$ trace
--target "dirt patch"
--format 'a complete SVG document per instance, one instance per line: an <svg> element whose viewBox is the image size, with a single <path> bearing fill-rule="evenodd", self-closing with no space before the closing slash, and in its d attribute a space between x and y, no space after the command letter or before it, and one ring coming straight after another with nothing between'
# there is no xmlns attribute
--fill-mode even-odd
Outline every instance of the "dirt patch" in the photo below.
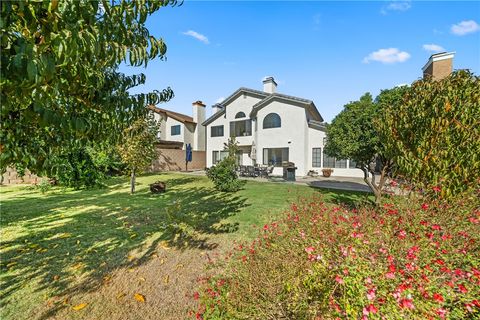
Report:
<svg viewBox="0 0 480 320"><path fill-rule="evenodd" d="M207 268L208 264L217 259L222 251L220 246L212 250L192 249L181 250L176 248L170 248L159 245L147 261L136 267L132 259L132 267L117 270L111 274L104 277L102 286L96 291L72 297L69 303L70 307L59 310L55 315L43 317L51 319L109 319L113 320L128 319L183 319L188 317L188 311L196 308L196 302L192 296L198 284L198 279L214 273L214 269ZM82 309L77 311L73 310L72 306L76 306L84 303L88 304ZM145 298L144 303L135 298L136 293Z"/></svg>

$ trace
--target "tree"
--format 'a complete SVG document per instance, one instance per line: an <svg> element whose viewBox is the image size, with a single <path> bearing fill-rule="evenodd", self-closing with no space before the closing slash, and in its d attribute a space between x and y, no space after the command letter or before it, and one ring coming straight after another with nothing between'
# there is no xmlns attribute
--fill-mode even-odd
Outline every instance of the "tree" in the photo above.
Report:
<svg viewBox="0 0 480 320"><path fill-rule="evenodd" d="M135 188L136 174L141 173L147 166L151 164L153 159L157 158L157 153L155 147L156 138L159 128L158 124L154 119L152 114L150 114L144 118L138 119L128 128L124 129L124 137L121 142L117 147L122 160L129 169L131 178L131 193L135 193Z"/></svg>
<svg viewBox="0 0 480 320"><path fill-rule="evenodd" d="M381 111L379 105L374 102L370 93L366 93L357 101L351 102L344 106L343 111L335 117L331 124L327 126L327 141L325 147L325 152L327 155L341 159L350 159L356 162L358 168L362 170L364 174L364 180L374 193L376 199L376 203L380 202L383 187L385 183L386 176L392 164L390 156L379 137L377 131L374 121ZM375 179L375 168L377 160L382 163L380 179L377 185Z"/></svg>
<svg viewBox="0 0 480 320"><path fill-rule="evenodd" d="M439 81L425 79L414 82L401 99L394 99L393 103L384 103L380 101L386 108L383 116L379 121L382 140L392 149L398 173L419 186L431 190L433 186L443 197L450 197L468 188L478 186L480 175L480 78L465 70L460 70Z"/></svg>
<svg viewBox="0 0 480 320"><path fill-rule="evenodd" d="M53 154L60 154L63 146L73 141L85 144L100 139L118 141L120 132L146 113L145 105L167 101L174 95L170 88L145 94L130 95L127 90L145 82L144 74L127 76L117 71L119 64L124 63L134 66L147 66L148 61L157 58L164 60L167 48L163 40L151 35L145 25L147 18L166 5L176 5L176 1L154 0L96 0L89 1L67 0L35 1L1 1L0 32L1 58L0 85L2 106L0 115L2 124L0 135L0 171L4 171L7 166L19 164L37 173L45 172L48 158Z"/></svg>
<svg viewBox="0 0 480 320"><path fill-rule="evenodd" d="M227 192L234 192L239 190L242 186L242 182L238 178L236 171L236 157L238 150L238 144L235 140L235 138L230 138L225 145L224 150L228 152L228 156L222 160L216 165L210 168L207 172L207 176L214 184L216 189L220 191Z"/></svg>

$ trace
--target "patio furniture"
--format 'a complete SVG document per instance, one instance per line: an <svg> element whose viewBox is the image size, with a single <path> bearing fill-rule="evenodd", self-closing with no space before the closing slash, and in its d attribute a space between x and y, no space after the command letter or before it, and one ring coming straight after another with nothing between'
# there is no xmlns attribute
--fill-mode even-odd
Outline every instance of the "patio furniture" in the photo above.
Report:
<svg viewBox="0 0 480 320"><path fill-rule="evenodd" d="M256 171L254 166L249 166L245 167L247 168L247 176L254 177L256 177L258 175Z"/></svg>
<svg viewBox="0 0 480 320"><path fill-rule="evenodd" d="M244 165L240 165L239 168L239 175L242 176L246 176L247 172L247 170L245 166Z"/></svg>

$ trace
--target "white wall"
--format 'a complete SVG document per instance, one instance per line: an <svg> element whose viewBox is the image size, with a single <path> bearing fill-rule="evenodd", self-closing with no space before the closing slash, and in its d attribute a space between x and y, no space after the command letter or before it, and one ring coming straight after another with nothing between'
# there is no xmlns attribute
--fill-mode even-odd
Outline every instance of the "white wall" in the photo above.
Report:
<svg viewBox="0 0 480 320"><path fill-rule="evenodd" d="M164 140L166 139L166 116L162 114L159 114L155 112L152 112L156 121L160 123L159 133L157 136L159 139Z"/></svg>
<svg viewBox="0 0 480 320"><path fill-rule="evenodd" d="M193 115L193 119L197 124L195 128L193 139L193 145L192 143L193 150L200 151L205 151L205 128L202 124L206 119L206 110L205 106L199 105L194 103L192 106Z"/></svg>
<svg viewBox="0 0 480 320"><path fill-rule="evenodd" d="M246 95L242 95L226 106L226 110L225 114L216 119L211 123L206 126L206 137L207 142L206 151L206 161L207 167L212 166L212 151L219 151L224 149L224 145L228 140L230 136L230 122L237 120L248 119L253 105L260 101L260 99ZM239 145L251 145L254 140L253 131L254 122L252 125L252 136L235 137ZM211 126L224 125L224 137L211 137ZM246 113L246 118L235 119L235 115L240 111ZM250 160L244 156L243 161L245 165L249 164L247 160Z"/></svg>
<svg viewBox="0 0 480 320"><path fill-rule="evenodd" d="M165 122L166 127L165 130L165 140L170 141L175 141L184 142L185 136L185 127L183 123L169 117L168 116ZM178 135L171 135L171 127L176 125L180 125L180 134Z"/></svg>

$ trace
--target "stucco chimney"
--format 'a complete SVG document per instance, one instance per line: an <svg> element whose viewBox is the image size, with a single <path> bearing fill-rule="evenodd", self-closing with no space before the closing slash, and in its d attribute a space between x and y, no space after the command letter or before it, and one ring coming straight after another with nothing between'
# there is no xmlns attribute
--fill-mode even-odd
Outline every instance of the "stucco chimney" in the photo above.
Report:
<svg viewBox="0 0 480 320"><path fill-rule="evenodd" d="M194 134L193 148L197 151L205 151L205 128L202 124L206 119L206 106L203 102L199 100L192 103L192 107L193 111L192 116L193 119L196 123Z"/></svg>
<svg viewBox="0 0 480 320"><path fill-rule="evenodd" d="M263 91L266 93L272 94L276 92L277 83L275 81L273 77L266 77L263 81Z"/></svg>
<svg viewBox="0 0 480 320"><path fill-rule="evenodd" d="M422 69L424 78L431 77L435 80L440 80L448 76L452 72L453 68L453 59L456 52L442 52L444 53L439 53L431 55L428 61Z"/></svg>

